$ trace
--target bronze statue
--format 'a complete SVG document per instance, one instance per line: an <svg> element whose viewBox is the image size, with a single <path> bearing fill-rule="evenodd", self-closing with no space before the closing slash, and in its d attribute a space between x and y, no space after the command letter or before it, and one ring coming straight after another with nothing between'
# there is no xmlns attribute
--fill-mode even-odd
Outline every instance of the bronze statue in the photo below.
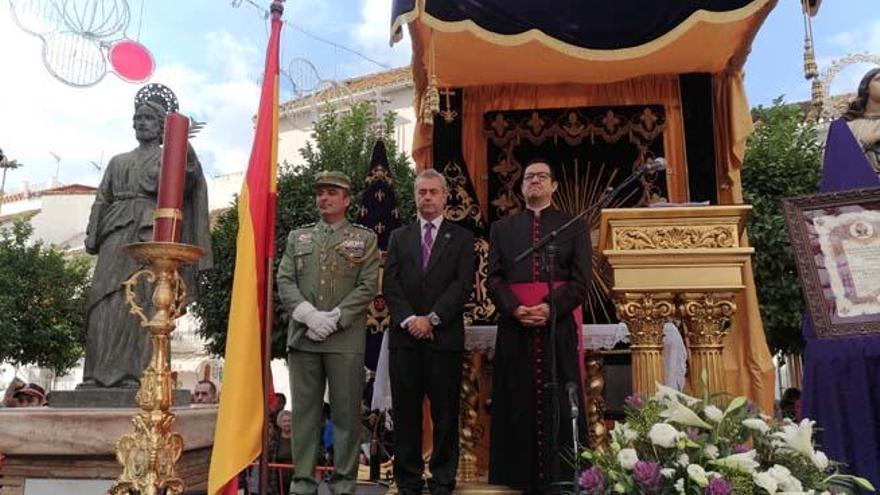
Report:
<svg viewBox="0 0 880 495"><path fill-rule="evenodd" d="M843 117L847 122L848 127L862 147L870 164L875 172L880 173L880 68L875 68L868 71L862 79L859 85L856 99L852 102Z"/></svg>
<svg viewBox="0 0 880 495"><path fill-rule="evenodd" d="M85 243L86 252L98 256L89 297L86 348L83 382L78 388L112 387L129 388L137 387L141 373L149 360L151 347L148 334L129 311L122 284L139 266L122 249L126 244L152 240L153 214L156 204L164 120L168 112L177 110L176 97L166 86L151 84L141 89L136 96L133 126L139 144L134 150L114 156L107 165L91 211ZM191 299L197 289L198 271L212 267L208 218L207 185L198 159L193 149L188 147L181 242L200 246L206 250L197 267L188 267L181 270ZM144 287L140 301L150 301L149 293Z"/></svg>

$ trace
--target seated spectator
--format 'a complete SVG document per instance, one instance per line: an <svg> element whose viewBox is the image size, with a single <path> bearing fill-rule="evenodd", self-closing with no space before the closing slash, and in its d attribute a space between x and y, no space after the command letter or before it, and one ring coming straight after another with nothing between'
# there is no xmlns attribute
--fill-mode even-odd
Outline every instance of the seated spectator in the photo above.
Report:
<svg viewBox="0 0 880 495"><path fill-rule="evenodd" d="M780 401L779 407L782 418L787 418L797 422L800 420L800 409L801 391L797 388L792 387L785 390Z"/></svg>
<svg viewBox="0 0 880 495"><path fill-rule="evenodd" d="M275 447L270 458L273 464L281 464L288 465L292 464L292 413L287 410L282 410L278 413L276 424L278 434L275 443ZM287 494L292 480L293 471L288 468L275 468L270 470L270 493L282 495ZM279 473L281 476L279 482Z"/></svg>
<svg viewBox="0 0 880 495"><path fill-rule="evenodd" d="M192 396L192 402L196 404L217 404L217 391L215 385L209 380L202 380L196 384Z"/></svg>
<svg viewBox="0 0 880 495"><path fill-rule="evenodd" d="M30 383L14 392L13 398L17 403L17 407L41 407L46 405L46 394L44 389L40 386L34 383Z"/></svg>
<svg viewBox="0 0 880 495"><path fill-rule="evenodd" d="M25 387L26 383L22 380L17 377L16 376L6 389L4 396L2 400L2 407L18 407L18 399L14 398L15 393Z"/></svg>

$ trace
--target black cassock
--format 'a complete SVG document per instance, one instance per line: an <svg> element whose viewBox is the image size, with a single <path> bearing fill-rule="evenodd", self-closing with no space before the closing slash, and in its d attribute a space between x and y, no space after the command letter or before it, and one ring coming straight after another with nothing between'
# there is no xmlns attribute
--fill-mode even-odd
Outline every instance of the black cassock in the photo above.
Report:
<svg viewBox="0 0 880 495"><path fill-rule="evenodd" d="M555 280L562 283L555 289L558 407L557 412L558 446L555 452L551 451L550 441L553 423L552 392L545 387L551 381L549 327L524 327L512 314L521 303L514 293L513 284L547 282L548 276L539 253L515 263L514 258L538 240L570 219L570 215L552 208L546 208L537 215L530 210L496 221L491 227L488 278L489 292L499 312L493 371L493 378L489 482L535 493L550 493L558 490L552 483L572 480L572 434L570 408L565 386L569 381L578 384L578 400L582 397L578 357L576 324L571 312L584 304L591 274L590 246L585 225L581 219L556 240ZM585 431L584 408L580 405L579 429L582 443Z"/></svg>

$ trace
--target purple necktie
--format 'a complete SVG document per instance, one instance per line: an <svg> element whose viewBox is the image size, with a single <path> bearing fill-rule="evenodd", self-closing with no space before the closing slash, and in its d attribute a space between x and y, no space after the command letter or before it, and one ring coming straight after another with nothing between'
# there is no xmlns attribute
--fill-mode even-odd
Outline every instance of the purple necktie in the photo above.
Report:
<svg viewBox="0 0 880 495"><path fill-rule="evenodd" d="M424 233L421 245L422 269L423 273L426 271L432 247L434 241L432 231L434 227L433 223L429 222L424 225Z"/></svg>

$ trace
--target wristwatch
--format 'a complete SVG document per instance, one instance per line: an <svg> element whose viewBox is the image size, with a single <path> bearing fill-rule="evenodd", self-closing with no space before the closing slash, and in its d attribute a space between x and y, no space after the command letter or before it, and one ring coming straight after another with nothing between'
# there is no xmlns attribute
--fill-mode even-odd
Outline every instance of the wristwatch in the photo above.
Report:
<svg viewBox="0 0 880 495"><path fill-rule="evenodd" d="M430 322L433 326L437 326L440 325L441 321L439 317L435 312L430 312L427 316Z"/></svg>

